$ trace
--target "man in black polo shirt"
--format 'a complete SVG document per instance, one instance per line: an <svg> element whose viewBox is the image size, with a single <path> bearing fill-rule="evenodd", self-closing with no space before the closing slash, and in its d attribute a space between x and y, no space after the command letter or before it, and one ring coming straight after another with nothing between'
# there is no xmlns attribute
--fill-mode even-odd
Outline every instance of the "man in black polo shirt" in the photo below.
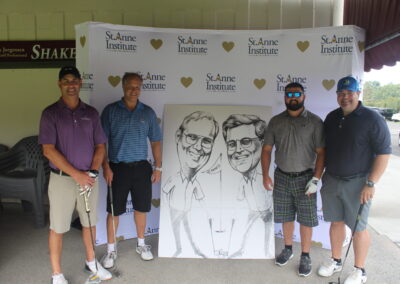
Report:
<svg viewBox="0 0 400 284"><path fill-rule="evenodd" d="M390 134L385 120L375 111L363 106L359 100L360 90L357 80L352 77L345 77L339 80L337 87L337 100L340 107L328 114L324 122L326 139L326 146L325 173L322 179L323 185L321 191L324 219L331 223L330 236L332 255L331 259L320 267L318 271L318 275L328 277L342 269L341 256L341 250L345 236L345 224L354 231L354 248L355 262L353 271L347 278L344 284L365 283L367 279L364 267L370 243L370 236L366 229L369 210L375 191L375 185L385 170L391 153L391 143ZM364 204L361 216L356 228L354 228L360 204Z"/></svg>

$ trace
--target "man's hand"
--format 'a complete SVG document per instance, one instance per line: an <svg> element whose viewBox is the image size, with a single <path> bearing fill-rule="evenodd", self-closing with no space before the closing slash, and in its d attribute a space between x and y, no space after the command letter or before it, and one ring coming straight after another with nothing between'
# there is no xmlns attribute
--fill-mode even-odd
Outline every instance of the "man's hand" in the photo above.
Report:
<svg viewBox="0 0 400 284"><path fill-rule="evenodd" d="M95 179L89 176L89 172L77 171L72 177L79 186L83 189L87 188L85 187L93 188L93 187L95 183Z"/></svg>
<svg viewBox="0 0 400 284"><path fill-rule="evenodd" d="M263 179L263 184L265 189L268 190L273 190L273 186L272 179L268 176L264 176Z"/></svg>
<svg viewBox="0 0 400 284"><path fill-rule="evenodd" d="M110 186L111 186L113 178L113 172L109 166L105 167L103 165L103 175L107 185Z"/></svg>
<svg viewBox="0 0 400 284"><path fill-rule="evenodd" d="M361 204L366 203L371 199L374 197L375 191L375 187L370 187L366 185L365 185L361 193L360 198L360 202Z"/></svg>
<svg viewBox="0 0 400 284"><path fill-rule="evenodd" d="M151 181L153 184L156 183L160 182L161 176L161 171L156 169L155 170L154 168L153 173L151 177Z"/></svg>
<svg viewBox="0 0 400 284"><path fill-rule="evenodd" d="M311 196L309 195L313 194L317 192L317 190L319 179L315 177L312 177L312 178L307 184L305 188L306 192L305 193L305 195Z"/></svg>

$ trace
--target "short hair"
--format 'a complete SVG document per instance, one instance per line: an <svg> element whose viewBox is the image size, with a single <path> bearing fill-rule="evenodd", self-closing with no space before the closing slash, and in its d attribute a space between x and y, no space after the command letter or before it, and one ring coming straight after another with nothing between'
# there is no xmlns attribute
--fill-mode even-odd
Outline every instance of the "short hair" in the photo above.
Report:
<svg viewBox="0 0 400 284"><path fill-rule="evenodd" d="M304 94L304 89L303 85L297 82L293 82L288 84L285 87L285 92L290 88L300 88Z"/></svg>
<svg viewBox="0 0 400 284"><path fill-rule="evenodd" d="M126 85L124 84L128 81L126 80L133 79L137 79L141 81L142 82L143 82L143 78L142 77L139 73L133 72L126 72L123 77L122 80L122 85Z"/></svg>
<svg viewBox="0 0 400 284"><path fill-rule="evenodd" d="M266 122L257 116L256 115L246 114L232 114L224 121L222 127L224 140L226 141L227 135L227 130L243 125L254 125L255 127L255 133L257 137L261 140L264 138L264 134L266 127Z"/></svg>
<svg viewBox="0 0 400 284"><path fill-rule="evenodd" d="M202 111L196 111L188 115L183 119L182 123L179 128L178 127L177 133L182 134L185 129L190 121L197 121L201 119L206 119L212 122L214 127L214 133L213 137L214 141L215 139L218 134L219 130L219 126L213 115L210 113Z"/></svg>

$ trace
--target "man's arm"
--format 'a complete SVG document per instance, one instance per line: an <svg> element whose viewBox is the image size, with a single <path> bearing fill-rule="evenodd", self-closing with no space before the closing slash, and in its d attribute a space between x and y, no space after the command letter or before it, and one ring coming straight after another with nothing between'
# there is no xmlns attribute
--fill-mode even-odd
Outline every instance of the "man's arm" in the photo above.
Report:
<svg viewBox="0 0 400 284"><path fill-rule="evenodd" d="M269 175L269 171L271 160L271 154L273 147L269 145L265 144L264 144L262 149L261 158L261 162L263 177L263 184L265 189L267 190L271 190L273 189L273 185L272 180Z"/></svg>
<svg viewBox="0 0 400 284"><path fill-rule="evenodd" d="M161 150L161 141L160 141L151 142L151 144L152 152L154 160L154 164L155 168L161 168L162 163L161 161L162 157ZM161 176L161 171L154 169L153 172L152 179L151 177L152 183L156 183L160 182Z"/></svg>
<svg viewBox="0 0 400 284"><path fill-rule="evenodd" d="M57 168L71 176L83 189L86 186L93 187L95 181L93 178L89 177L87 173L74 168L61 153L57 150L53 144L42 144L44 156L54 164Z"/></svg>
<svg viewBox="0 0 400 284"><path fill-rule="evenodd" d="M377 183L384 172L387 166L389 158L390 158L390 154L384 154L380 155L376 155L373 164L370 175L368 176L368 180ZM360 199L360 203L365 203L372 199L375 193L375 187L368 187L370 186L365 185L361 193Z"/></svg>
<svg viewBox="0 0 400 284"><path fill-rule="evenodd" d="M91 169L96 170L98 171L104 159L106 151L105 144L97 144L96 146L95 144L95 149L92 161L91 168Z"/></svg>
<svg viewBox="0 0 400 284"><path fill-rule="evenodd" d="M104 178L108 186L111 186L113 178L113 172L110 167L108 158L107 149L105 149L104 158L102 163L103 173Z"/></svg>
<svg viewBox="0 0 400 284"><path fill-rule="evenodd" d="M321 179L322 174L324 169L325 153L325 148L317 148L316 151L317 155L314 172L314 177Z"/></svg>

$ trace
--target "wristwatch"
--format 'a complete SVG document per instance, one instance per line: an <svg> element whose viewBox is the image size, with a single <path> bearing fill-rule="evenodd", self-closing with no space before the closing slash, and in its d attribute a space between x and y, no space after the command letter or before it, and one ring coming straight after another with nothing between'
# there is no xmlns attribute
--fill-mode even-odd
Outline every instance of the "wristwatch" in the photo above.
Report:
<svg viewBox="0 0 400 284"><path fill-rule="evenodd" d="M90 170L89 171L89 176L93 178L97 178L99 174L100 173L96 170L92 170L94 169Z"/></svg>
<svg viewBox="0 0 400 284"><path fill-rule="evenodd" d="M162 167L156 167L153 169L161 172L162 172Z"/></svg>
<svg viewBox="0 0 400 284"><path fill-rule="evenodd" d="M367 179L366 184L368 187L374 187L375 185L376 184L372 181L368 180Z"/></svg>

